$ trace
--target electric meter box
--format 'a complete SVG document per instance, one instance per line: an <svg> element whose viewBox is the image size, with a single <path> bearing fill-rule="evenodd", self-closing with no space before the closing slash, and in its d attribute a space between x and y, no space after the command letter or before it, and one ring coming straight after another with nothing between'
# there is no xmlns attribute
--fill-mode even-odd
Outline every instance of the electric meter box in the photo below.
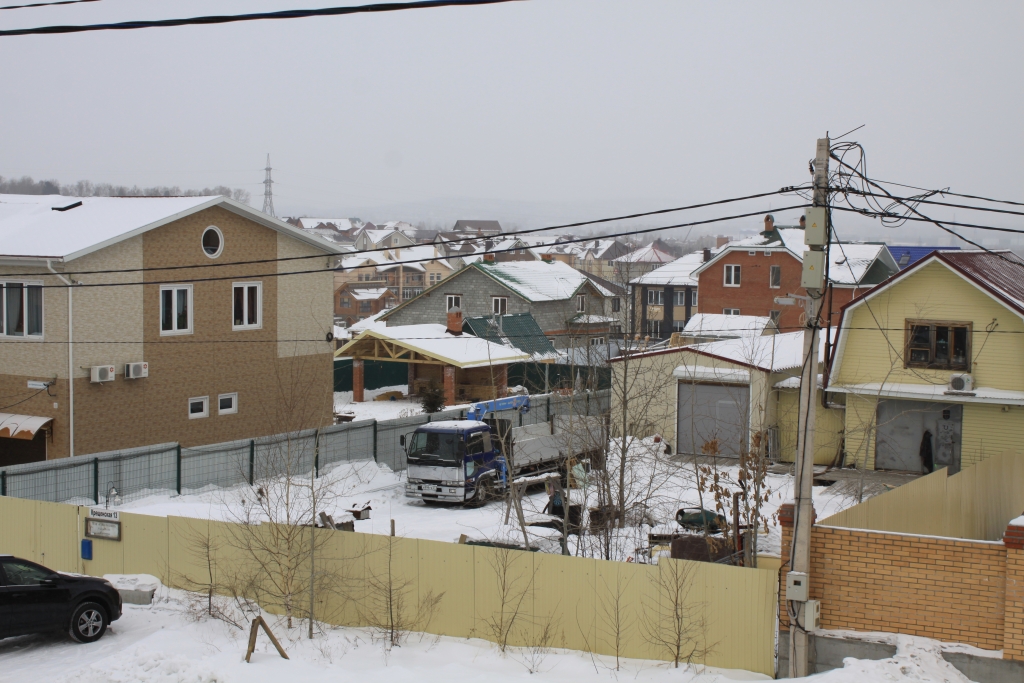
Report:
<svg viewBox="0 0 1024 683"><path fill-rule="evenodd" d="M800 614L800 623L806 631L811 631L820 630L821 604L819 600L807 600L803 605Z"/></svg>
<svg viewBox="0 0 1024 683"><path fill-rule="evenodd" d="M792 571L787 574L786 585L786 601L807 602L809 593L809 581L806 573Z"/></svg>
<svg viewBox="0 0 1024 683"><path fill-rule="evenodd" d="M805 209L805 223L804 236L805 244L809 246L825 246L828 242L827 216L825 207L809 207Z"/></svg>
<svg viewBox="0 0 1024 683"><path fill-rule="evenodd" d="M801 284L803 288L808 289L819 290L823 288L824 282L825 260L825 251L820 251L808 250L803 253L803 266Z"/></svg>

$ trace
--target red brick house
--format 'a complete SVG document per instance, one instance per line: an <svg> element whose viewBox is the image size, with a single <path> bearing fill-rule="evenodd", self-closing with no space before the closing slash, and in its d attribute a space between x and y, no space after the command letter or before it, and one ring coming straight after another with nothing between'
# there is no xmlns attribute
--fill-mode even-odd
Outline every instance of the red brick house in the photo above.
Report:
<svg viewBox="0 0 1024 683"><path fill-rule="evenodd" d="M802 226L775 226L773 217L768 214L765 218L765 230L757 237L731 242L714 251L705 250L705 262L691 274L697 280L700 293L698 312L739 315L768 316L776 321L780 332L803 330L802 307L777 305L774 298L790 294L807 294L801 286L802 256L805 250ZM884 244L840 243L832 245L829 260L829 280L832 286L828 299L833 320L837 320L841 306L900 270Z"/></svg>
<svg viewBox="0 0 1024 683"><path fill-rule="evenodd" d="M352 283L346 283L335 292L335 320L344 320L346 326L350 326L359 320L366 318L383 310L391 308L398 304L398 297L386 287L364 288L355 287Z"/></svg>

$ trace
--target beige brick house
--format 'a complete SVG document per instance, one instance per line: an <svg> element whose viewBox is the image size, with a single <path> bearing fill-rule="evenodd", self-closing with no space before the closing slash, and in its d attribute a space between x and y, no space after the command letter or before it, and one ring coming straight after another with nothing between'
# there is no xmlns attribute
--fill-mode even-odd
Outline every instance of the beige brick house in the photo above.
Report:
<svg viewBox="0 0 1024 683"><path fill-rule="evenodd" d="M166 442L190 446L245 438L329 424L332 410L331 346L333 273L339 246L225 197L98 198L0 195L0 418L0 465L57 458Z"/></svg>

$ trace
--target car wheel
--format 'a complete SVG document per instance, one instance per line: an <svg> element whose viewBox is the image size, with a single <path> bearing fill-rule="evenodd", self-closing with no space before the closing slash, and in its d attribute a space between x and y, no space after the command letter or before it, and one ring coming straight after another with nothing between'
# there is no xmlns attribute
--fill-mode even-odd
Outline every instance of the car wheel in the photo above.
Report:
<svg viewBox="0 0 1024 683"><path fill-rule="evenodd" d="M487 478L478 483L474 493L473 502L475 506L482 506L492 499L496 498L493 481L491 478Z"/></svg>
<svg viewBox="0 0 1024 683"><path fill-rule="evenodd" d="M69 632L72 638L81 643L88 643L97 641L104 635L109 621L105 610L98 603L87 602L80 605L74 610L70 624Z"/></svg>

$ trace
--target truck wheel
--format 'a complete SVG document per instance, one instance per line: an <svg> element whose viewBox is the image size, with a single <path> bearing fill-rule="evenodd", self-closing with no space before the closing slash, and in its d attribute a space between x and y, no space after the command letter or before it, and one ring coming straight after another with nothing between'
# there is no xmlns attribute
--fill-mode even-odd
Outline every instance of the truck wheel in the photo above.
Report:
<svg viewBox="0 0 1024 683"><path fill-rule="evenodd" d="M76 641L82 643L90 643L99 640L104 634L108 624L108 618L105 610L99 604L92 602L87 602L80 605L74 610L70 623L69 634Z"/></svg>
<svg viewBox="0 0 1024 683"><path fill-rule="evenodd" d="M476 505L483 505L495 498L494 486L492 479L488 478L478 483L475 491L473 500Z"/></svg>

